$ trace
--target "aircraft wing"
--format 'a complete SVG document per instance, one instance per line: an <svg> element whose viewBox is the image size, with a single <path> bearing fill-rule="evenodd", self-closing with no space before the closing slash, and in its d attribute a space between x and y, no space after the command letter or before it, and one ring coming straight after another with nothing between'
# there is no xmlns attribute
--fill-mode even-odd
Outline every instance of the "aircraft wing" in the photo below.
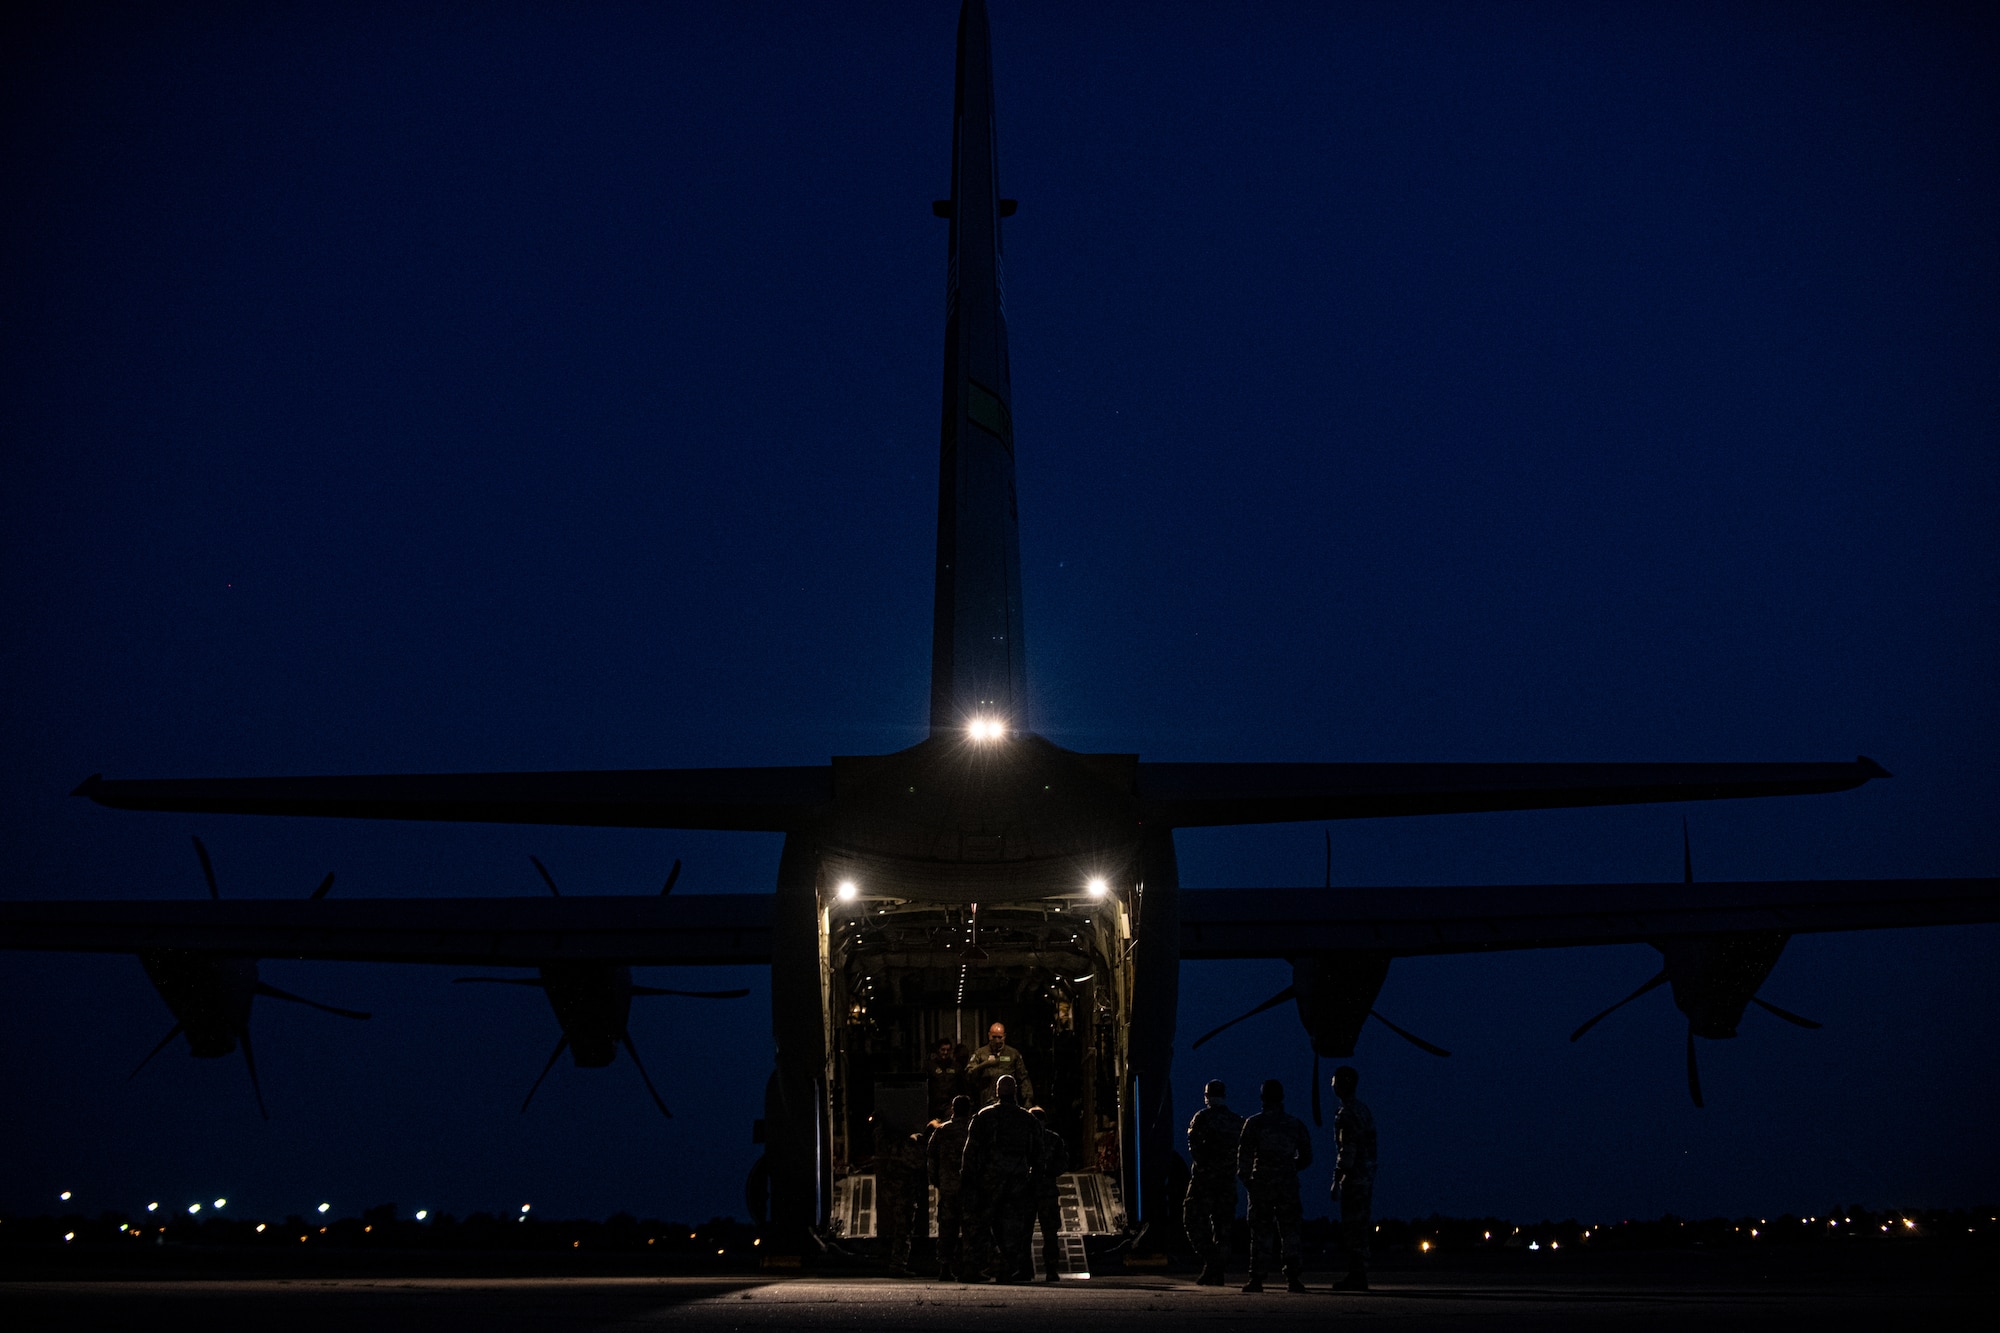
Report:
<svg viewBox="0 0 2000 1333"><path fill-rule="evenodd" d="M111 808L159 811L782 832L798 828L833 797L832 766L198 779L109 780L95 774L74 792ZM1870 759L1850 763L1482 764L1137 763L1135 792L1152 817L1171 828L1806 794L1847 790L1888 774Z"/></svg>
<svg viewBox="0 0 2000 1333"><path fill-rule="evenodd" d="M159 811L750 831L789 831L804 822L809 812L832 798L831 765L784 767L152 780L109 780L94 774L73 792L112 808Z"/></svg>
<svg viewBox="0 0 2000 1333"><path fill-rule="evenodd" d="M1181 890L1181 957L1185 960L1285 958L1332 950L1374 950L1405 956L1645 942L1678 936L1771 931L1793 933L2000 922L2000 878L1913 879L1376 888Z"/></svg>
<svg viewBox="0 0 2000 1333"><path fill-rule="evenodd" d="M1534 809L1823 793L1850 789L1889 775L1879 764L1863 756L1850 763L1138 763L1137 794L1157 819L1173 827L1189 827Z"/></svg>
<svg viewBox="0 0 2000 1333"><path fill-rule="evenodd" d="M528 967L551 961L592 960L640 965L769 964L772 894L510 898L0 902L0 949L133 953L160 950L201 950L250 957Z"/></svg>

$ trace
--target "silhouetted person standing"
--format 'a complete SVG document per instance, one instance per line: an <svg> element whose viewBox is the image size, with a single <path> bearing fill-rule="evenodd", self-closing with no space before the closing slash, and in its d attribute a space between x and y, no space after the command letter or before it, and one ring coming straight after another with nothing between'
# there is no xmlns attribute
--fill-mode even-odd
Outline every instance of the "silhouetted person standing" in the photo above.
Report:
<svg viewBox="0 0 2000 1333"><path fill-rule="evenodd" d="M878 1232L883 1242L884 1258L895 1273L902 1276L912 1276L910 1264L916 1240L928 1219L926 1163L927 1140L925 1132L908 1132L883 1124L878 1128L884 1144L876 1157L878 1212Z"/></svg>
<svg viewBox="0 0 2000 1333"><path fill-rule="evenodd" d="M969 1220L975 1222L968 1235L967 1253L962 1257L961 1280L972 1280L973 1265L984 1262L989 1252L997 1250L990 1280L1006 1282L1032 1281L1030 1231L1033 1213L1033 1171L1042 1154L1041 1131L1031 1114L1017 1103L1017 1084L1012 1076L1001 1076L995 1085L996 1101L975 1115L966 1142L963 1169L967 1187L976 1192L968 1201Z"/></svg>
<svg viewBox="0 0 2000 1333"><path fill-rule="evenodd" d="M1306 1125L1283 1110L1284 1089L1278 1080L1266 1080L1259 1090L1263 1109L1244 1122L1238 1149L1237 1170L1248 1190L1251 1237L1250 1277L1242 1292L1263 1292L1269 1250L1278 1249L1290 1292L1302 1293L1306 1290L1301 1275L1301 1207L1297 1175L1312 1164L1312 1145Z"/></svg>
<svg viewBox="0 0 2000 1333"><path fill-rule="evenodd" d="M1183 1219L1188 1241L1203 1264L1197 1285L1223 1285L1230 1228L1236 1216L1238 1152L1244 1121L1226 1105L1226 1088L1222 1080L1211 1080L1204 1088L1205 1106L1193 1116L1186 1131L1192 1168L1184 1202Z"/></svg>
<svg viewBox="0 0 2000 1333"><path fill-rule="evenodd" d="M938 1192L937 1215L937 1253L940 1281L966 1277L962 1262L966 1216L963 1201L963 1162L966 1139L971 1127L973 1111L970 1099L962 1094L954 1097L949 1108L950 1118L934 1127L927 1149L928 1181Z"/></svg>
<svg viewBox="0 0 2000 1333"><path fill-rule="evenodd" d="M1034 1170L1034 1218L1041 1228L1044 1280L1048 1283L1059 1282L1060 1249L1059 1179L1069 1166L1066 1141L1051 1127L1046 1109L1037 1106L1030 1111L1041 1131L1041 1153Z"/></svg>
<svg viewBox="0 0 2000 1333"><path fill-rule="evenodd" d="M1339 1103L1334 1119L1336 1154L1331 1193L1340 1210L1342 1238L1348 1261L1348 1276L1333 1285L1335 1290L1368 1290L1367 1266L1372 1238L1372 1198L1377 1162L1377 1135L1373 1114L1355 1095L1359 1074L1352 1066L1342 1066L1335 1070L1331 1084Z"/></svg>

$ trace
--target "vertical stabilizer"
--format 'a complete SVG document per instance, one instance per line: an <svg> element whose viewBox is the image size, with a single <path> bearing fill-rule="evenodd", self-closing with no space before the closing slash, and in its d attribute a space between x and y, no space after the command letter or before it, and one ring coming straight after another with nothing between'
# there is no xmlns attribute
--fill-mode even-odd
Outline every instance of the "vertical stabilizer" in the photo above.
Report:
<svg viewBox="0 0 2000 1333"><path fill-rule="evenodd" d="M932 733L960 730L975 718L1001 722L1010 732L1027 725L1011 392L1003 294L1001 218L1013 212L1013 201L1001 199L998 190L989 34L982 0L965 0L959 22L954 113L951 196L933 206L949 223L949 238L931 714Z"/></svg>

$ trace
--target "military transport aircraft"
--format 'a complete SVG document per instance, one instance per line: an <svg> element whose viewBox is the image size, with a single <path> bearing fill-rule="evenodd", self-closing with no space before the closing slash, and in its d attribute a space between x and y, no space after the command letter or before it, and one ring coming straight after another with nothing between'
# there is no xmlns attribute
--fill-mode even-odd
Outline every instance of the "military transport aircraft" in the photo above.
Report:
<svg viewBox="0 0 2000 1333"><path fill-rule="evenodd" d="M1064 1196L1066 1232L1117 1232L1169 1207L1177 1121L1168 1094L1181 960L1287 959L1294 983L1259 1010L1292 1001L1316 1056L1350 1055L1394 959L1428 954L1647 942L1663 955L1658 977L1686 1018L1691 1092L1695 1038L1728 1039L1793 933L2000 920L2000 879L1962 879L1259 890L1185 890L1176 872L1175 831L1186 828L1843 792L1889 775L1873 761L1762 763L1181 763L1063 749L1028 730L1010 368L1004 305L1003 227L1016 208L997 180L993 88L984 4L966 0L959 20L950 195L931 206L949 230L929 737L904 751L795 767L170 780L87 779L76 792L118 810L783 832L777 887L769 893L619 897L351 900L319 893L296 900L0 903L0 946L138 954L197 1055L249 1054L248 1017L256 994L288 999L257 981L258 958L361 960L531 968L555 1012L576 1064L609 1064L621 1045L637 1060L626 1029L636 965L770 964L775 1055L762 1129L773 1241L782 1246L873 1230L867 1201L871 1122L921 1119L925 1056L941 1038L977 1043L997 1017L1035 1069L1035 1092L1074 1151Z"/></svg>

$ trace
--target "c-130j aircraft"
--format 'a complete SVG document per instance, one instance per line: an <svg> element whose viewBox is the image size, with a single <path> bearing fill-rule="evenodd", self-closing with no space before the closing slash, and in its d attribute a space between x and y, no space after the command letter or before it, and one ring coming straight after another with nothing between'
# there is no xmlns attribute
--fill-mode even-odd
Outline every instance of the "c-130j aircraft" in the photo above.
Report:
<svg viewBox="0 0 2000 1333"><path fill-rule="evenodd" d="M248 1019L256 995L295 1000L258 980L261 957L529 967L550 1001L576 1064L607 1065L625 1047L635 965L770 964L774 1052L763 1123L771 1248L799 1254L836 1235L870 1235L871 1125L921 1116L924 1058L942 1037L976 1043L1001 1019L1073 1155L1064 1185L1064 1231L1115 1236L1177 1211L1169 1190L1178 1125L1168 1092L1182 959L1286 959L1293 983L1261 1009L1291 1001L1316 1056L1350 1056L1395 958L1434 954L1648 942L1663 955L1658 977L1686 1018L1690 1088L1697 1098L1693 1039L1729 1039L1793 933L2000 920L2000 879L1202 891L1180 886L1173 839L1180 828L1840 792L1888 775L1875 762L1566 764L1178 763L1062 749L1029 730L1002 232L1016 205L1000 192L987 20L981 0L966 0L959 19L950 194L932 207L949 228L929 737L907 750L799 767L84 782L77 793L123 810L781 832L785 843L773 893L644 897L346 900L220 901L167 902L17 902L0 905L0 943L9 948L137 953L196 1056L250 1055Z"/></svg>

